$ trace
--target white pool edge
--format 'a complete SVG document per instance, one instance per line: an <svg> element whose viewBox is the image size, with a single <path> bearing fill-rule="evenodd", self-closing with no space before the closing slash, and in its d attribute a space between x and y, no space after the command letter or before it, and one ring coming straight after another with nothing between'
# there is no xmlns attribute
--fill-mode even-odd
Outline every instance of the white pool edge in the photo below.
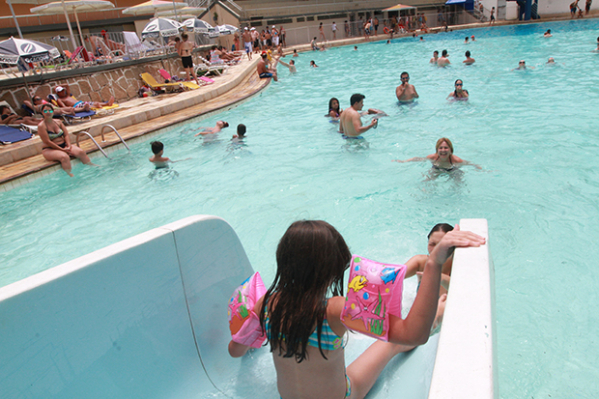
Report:
<svg viewBox="0 0 599 399"><path fill-rule="evenodd" d="M470 398L485 399L498 397L496 351L494 267L489 248L488 226L486 219L462 219L459 224L461 229L472 231L486 238L487 244L478 248L457 249L454 258L450 287L429 394L429 399L457 399Z"/></svg>

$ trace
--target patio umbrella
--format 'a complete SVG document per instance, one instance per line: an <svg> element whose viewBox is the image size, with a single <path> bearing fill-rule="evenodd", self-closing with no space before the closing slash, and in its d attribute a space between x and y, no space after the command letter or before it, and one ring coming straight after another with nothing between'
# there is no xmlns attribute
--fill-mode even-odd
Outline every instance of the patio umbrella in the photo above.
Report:
<svg viewBox="0 0 599 399"><path fill-rule="evenodd" d="M194 7L184 7L176 10L172 9L163 11L159 11L155 13L155 17L165 17L170 18L174 17L179 21L187 19L194 18L201 13L206 10L206 8Z"/></svg>
<svg viewBox="0 0 599 399"><path fill-rule="evenodd" d="M29 63L45 61L50 61L60 56L60 53L56 47L32 40L22 39L16 39L12 36L11 38L0 42L0 63L4 64L15 65L19 64L20 59L25 63ZM23 71L22 72L23 80L28 94L31 100L30 92Z"/></svg>
<svg viewBox="0 0 599 399"><path fill-rule="evenodd" d="M204 21L197 18L190 18L181 23L189 29L193 30L194 33L203 33L216 32L215 28L210 25L210 24Z"/></svg>
<svg viewBox="0 0 599 399"><path fill-rule="evenodd" d="M123 14L132 15L143 15L154 14L159 11L175 10L190 6L186 3L171 1L151 0L144 3L139 4L135 6L130 7L123 10Z"/></svg>
<svg viewBox="0 0 599 399"><path fill-rule="evenodd" d="M157 18L150 21L143 30L141 35L143 39L147 38L166 37L174 36L178 34L180 29L183 25L175 20L164 18Z"/></svg>
<svg viewBox="0 0 599 399"><path fill-rule="evenodd" d="M238 31L238 28L232 25L226 24L222 25L218 25L216 28L216 31L221 35L228 35L232 34L237 31Z"/></svg>
<svg viewBox="0 0 599 399"><path fill-rule="evenodd" d="M381 10L384 11L397 11L411 9L416 9L416 7L401 4L397 4L397 5Z"/></svg>
<svg viewBox="0 0 599 399"><path fill-rule="evenodd" d="M61 4L63 4L63 10L70 35L74 51L78 47L71 27L70 19L69 19L66 7L64 5L65 1L61 0ZM52 2L52 0L6 0L16 4L33 4L37 5L44 4Z"/></svg>
<svg viewBox="0 0 599 399"><path fill-rule="evenodd" d="M82 45L85 46L84 40L79 21L77 12L83 12L96 11L115 8L114 4L109 1L97 0L77 0L73 1L69 1L55 2L32 8L29 10L33 14L40 14L49 15L60 14L64 9L74 13Z"/></svg>

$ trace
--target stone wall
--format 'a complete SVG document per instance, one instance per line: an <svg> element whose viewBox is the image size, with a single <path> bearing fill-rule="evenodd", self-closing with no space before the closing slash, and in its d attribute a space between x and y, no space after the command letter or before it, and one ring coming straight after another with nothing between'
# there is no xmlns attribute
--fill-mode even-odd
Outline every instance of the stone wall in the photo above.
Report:
<svg viewBox="0 0 599 399"><path fill-rule="evenodd" d="M117 101L125 101L138 97L138 91L143 83L140 77L140 73L149 72L159 83L163 81L158 72L159 69L163 68L173 75L185 76L180 59L176 58L168 58L161 60L102 71L86 75L44 81L44 84L28 84L32 96L36 95L45 98L51 93L53 88L60 85L68 85L71 93L80 101L106 101L113 95ZM16 111L20 112L23 101L29 99L25 87L21 85L16 87L5 87L0 89L0 101L7 101Z"/></svg>

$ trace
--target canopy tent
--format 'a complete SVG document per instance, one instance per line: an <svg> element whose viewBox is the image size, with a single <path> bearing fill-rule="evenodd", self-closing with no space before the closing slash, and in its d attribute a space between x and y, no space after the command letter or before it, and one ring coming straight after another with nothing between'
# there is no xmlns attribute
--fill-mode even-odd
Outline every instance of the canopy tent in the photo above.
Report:
<svg viewBox="0 0 599 399"><path fill-rule="evenodd" d="M183 25L177 21L171 19L163 18L157 18L150 21L143 30L141 35L143 39L148 38L167 37L174 36L178 34Z"/></svg>
<svg viewBox="0 0 599 399"><path fill-rule="evenodd" d="M474 0L447 0L445 4L448 5L455 5L460 4L464 6L464 9L468 10L472 10L474 6Z"/></svg>
<svg viewBox="0 0 599 399"><path fill-rule="evenodd" d="M81 44L85 47L85 42L80 25L77 12L85 12L103 10L115 8L114 4L109 1L97 0L77 0L73 1L69 1L55 2L32 8L30 10L32 14L40 14L49 15L60 14L64 9L74 13L78 30L80 36Z"/></svg>
<svg viewBox="0 0 599 399"><path fill-rule="evenodd" d="M187 27L188 29L193 30L194 33L201 33L206 34L212 32L216 32L216 30L213 26L206 22L197 18L191 18L184 21L183 25Z"/></svg>
<svg viewBox="0 0 599 399"><path fill-rule="evenodd" d="M398 11L412 9L416 9L416 7L401 4L397 4L397 5L381 10L384 11Z"/></svg>

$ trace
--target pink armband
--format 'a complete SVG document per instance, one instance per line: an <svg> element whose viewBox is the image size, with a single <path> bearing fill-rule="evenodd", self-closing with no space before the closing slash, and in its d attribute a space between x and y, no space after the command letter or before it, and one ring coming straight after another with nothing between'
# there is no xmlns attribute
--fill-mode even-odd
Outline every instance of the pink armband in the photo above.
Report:
<svg viewBox="0 0 599 399"><path fill-rule="evenodd" d="M266 335L262 331L258 317L254 311L254 307L256 303L266 292L263 282L259 273L257 272L242 283L233 293L228 306L228 311L229 325L233 341L238 343L256 348L260 347L266 339Z"/></svg>
<svg viewBox="0 0 599 399"><path fill-rule="evenodd" d="M405 265L394 265L381 263L353 255L350 267L348 290L345 306L341 315L341 322L350 329L384 341L388 341L389 325L389 315L401 316L401 303L404 277L407 269Z"/></svg>

